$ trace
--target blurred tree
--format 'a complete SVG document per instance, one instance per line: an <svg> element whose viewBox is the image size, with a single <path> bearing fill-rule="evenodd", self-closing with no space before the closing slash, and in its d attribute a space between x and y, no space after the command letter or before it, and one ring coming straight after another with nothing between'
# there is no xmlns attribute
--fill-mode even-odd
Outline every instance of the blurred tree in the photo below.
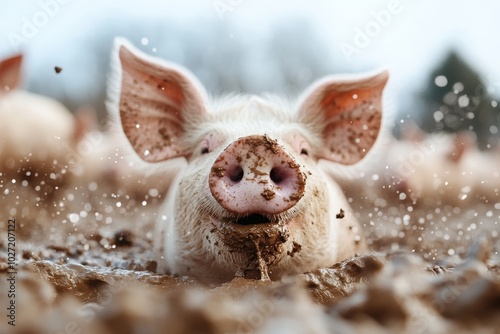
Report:
<svg viewBox="0 0 500 334"><path fill-rule="evenodd" d="M497 120L499 109L479 74L465 62L458 53L452 50L430 75L425 89L419 97L421 104L421 110L416 117L418 122L424 131L429 132L439 131L448 132L455 132L463 130L471 130L476 133L479 146L484 149L498 131L498 124Z"/></svg>

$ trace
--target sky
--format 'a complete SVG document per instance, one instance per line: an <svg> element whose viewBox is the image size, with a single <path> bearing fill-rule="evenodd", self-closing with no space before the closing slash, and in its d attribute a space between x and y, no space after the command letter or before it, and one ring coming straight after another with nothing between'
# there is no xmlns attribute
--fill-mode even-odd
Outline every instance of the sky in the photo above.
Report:
<svg viewBox="0 0 500 334"><path fill-rule="evenodd" d="M330 52L326 57L330 57L335 68L340 68L347 72L357 72L382 68L389 68L391 76L388 92L402 105L410 103L412 94L422 86L429 73L451 48L455 49L475 68L479 71L494 94L500 95L500 43L496 37L500 30L500 3L492 1L446 0L435 1L397 0L338 0L330 1L310 0L306 1L290 0L269 1L259 0L233 0L135 1L113 0L106 1L86 0L34 0L14 1L0 0L0 58L21 50L26 54L25 73L25 82L29 83L34 77L44 75L43 68L53 68L52 64L68 64L72 58L78 60L81 69L65 79L65 84L79 91L92 89L92 68L86 67L84 63L94 56L88 50L81 48L81 40L100 36L107 33L105 26L96 31L97 22L107 22L110 26L120 20L122 25L129 20L139 21L146 27L154 18L202 32L205 25L214 22L222 23L228 29L224 32L231 38L242 42L246 48L260 48L259 40L271 33L275 22L292 18L302 18L311 23ZM138 36L134 44L142 43ZM161 30L155 38L162 38Z"/></svg>

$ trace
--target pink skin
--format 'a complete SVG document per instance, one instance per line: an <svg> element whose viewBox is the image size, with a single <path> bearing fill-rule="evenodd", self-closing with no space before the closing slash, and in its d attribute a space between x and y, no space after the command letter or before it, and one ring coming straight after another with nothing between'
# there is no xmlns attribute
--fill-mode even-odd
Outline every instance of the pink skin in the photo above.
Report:
<svg viewBox="0 0 500 334"><path fill-rule="evenodd" d="M251 136L241 138L230 145L222 152L212 166L209 181L210 189L212 194L222 207L230 212L243 215L252 213L273 214L281 213L294 206L303 195L305 183L305 177L300 170L299 165L289 153L274 140L266 136Z"/></svg>
<svg viewBox="0 0 500 334"><path fill-rule="evenodd" d="M319 81L306 90L296 104L270 97L240 96L210 101L203 87L193 75L177 65L143 54L124 40L116 40L114 83L119 87L111 87L111 113L121 125L124 135L139 158L151 163L161 163L176 158L183 159L186 163L174 180L160 212L155 234L155 251L159 272L193 276L206 283L220 283L255 269L256 253L268 266L270 279L278 279L284 275L303 272L329 266L367 250L359 226L340 187L327 174L327 164L319 164L320 159L348 166L364 158L377 139L382 119L382 92L388 78L387 72L366 75L332 76Z"/></svg>

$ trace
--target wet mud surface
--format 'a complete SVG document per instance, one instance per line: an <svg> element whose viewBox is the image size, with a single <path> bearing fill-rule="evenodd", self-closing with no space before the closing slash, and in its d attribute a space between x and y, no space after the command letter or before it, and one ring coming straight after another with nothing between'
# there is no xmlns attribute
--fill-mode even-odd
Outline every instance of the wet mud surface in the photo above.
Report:
<svg viewBox="0 0 500 334"><path fill-rule="evenodd" d="M62 188L56 198L48 202L38 200L33 190L3 179L0 230L0 290L3 295L8 289L7 228L7 219L16 219L16 327L9 326L4 318L0 323L0 333L321 333L463 333L474 332L495 333L500 327L500 243L499 235L500 201L487 201L477 198L462 206L445 202L437 204L403 201L398 195L372 196L369 187L361 194L354 185L347 194L362 226L372 252L325 268L275 281L266 280L261 264L273 262L272 251L266 252L267 244L280 245L270 239L286 239L286 232L275 230L236 242L235 247L243 247L256 254L248 268L256 272L255 279L248 273L220 286L205 286L190 278L156 274L152 243L157 207L163 201L162 194L131 196L119 191L86 186ZM260 259L254 249L258 247L262 250Z"/></svg>

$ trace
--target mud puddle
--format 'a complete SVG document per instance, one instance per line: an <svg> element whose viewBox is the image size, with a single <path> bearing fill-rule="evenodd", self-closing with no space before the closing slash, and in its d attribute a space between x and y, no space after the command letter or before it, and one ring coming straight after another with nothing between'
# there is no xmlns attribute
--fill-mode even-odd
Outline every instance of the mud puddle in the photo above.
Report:
<svg viewBox="0 0 500 334"><path fill-rule="evenodd" d="M498 228L500 206L478 202L466 208L415 206L410 209L407 203L394 202L382 207L353 196L352 205L357 212L373 253L348 260L334 266L273 281L266 279L267 266L276 260L270 246L279 248L286 239L286 230L237 243L238 248L244 246L254 255L242 276L220 286L205 286L187 277L176 277L155 274L156 263L152 254L153 226L161 196L134 200L121 194L107 195L72 192L72 202L65 196L64 205L57 208L41 206L28 212L22 209L28 205L22 202L2 211L2 225L6 217L14 217L18 224L16 254L17 267L16 286L17 293L16 328L11 328L4 320L0 324L1 333L200 333L374 333L381 332L435 333L483 331L491 332L500 327L500 268ZM8 275L6 225L0 228L0 271L3 277ZM9 201L20 194L13 191L3 199ZM0 291L6 291L8 282L1 279ZM85 215L81 211L82 205L89 210ZM72 214L78 213L78 221Z"/></svg>

